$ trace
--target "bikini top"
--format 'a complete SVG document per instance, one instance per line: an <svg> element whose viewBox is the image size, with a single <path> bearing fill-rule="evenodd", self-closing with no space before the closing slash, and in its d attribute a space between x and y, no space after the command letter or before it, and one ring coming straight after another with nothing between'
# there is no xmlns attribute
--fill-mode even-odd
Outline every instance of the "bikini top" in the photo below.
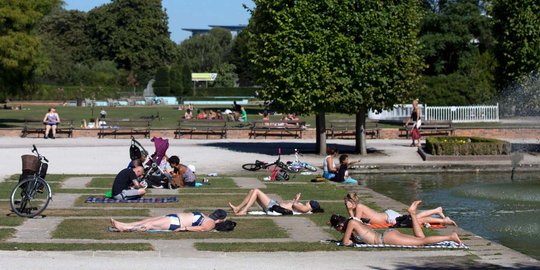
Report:
<svg viewBox="0 0 540 270"><path fill-rule="evenodd" d="M199 226L204 222L205 218L201 212L192 212L194 216L193 215L192 226Z"/></svg>

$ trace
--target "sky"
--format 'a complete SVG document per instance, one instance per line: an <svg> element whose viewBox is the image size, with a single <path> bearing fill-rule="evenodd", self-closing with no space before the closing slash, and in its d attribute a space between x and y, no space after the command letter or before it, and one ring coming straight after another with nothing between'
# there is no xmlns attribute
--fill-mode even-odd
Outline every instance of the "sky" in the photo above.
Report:
<svg viewBox="0 0 540 270"><path fill-rule="evenodd" d="M249 8L253 8L254 4L252 0L162 0L162 6L166 9L169 19L169 30L171 33L171 38L174 42L179 43L190 36L191 32L182 30L182 28L198 28L209 29L208 25L247 25L250 15L243 7L242 4L246 4ZM87 12L95 7L112 2L109 0L64 0L66 10L78 10Z"/></svg>

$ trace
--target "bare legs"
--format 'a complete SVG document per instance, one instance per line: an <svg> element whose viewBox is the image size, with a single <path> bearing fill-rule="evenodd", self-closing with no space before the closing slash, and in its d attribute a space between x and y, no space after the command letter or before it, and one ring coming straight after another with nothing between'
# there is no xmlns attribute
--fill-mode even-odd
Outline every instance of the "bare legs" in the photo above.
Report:
<svg viewBox="0 0 540 270"><path fill-rule="evenodd" d="M235 206L230 202L229 201L229 205L232 210L235 214L236 215L247 215L247 212L250 207L256 202L264 209L267 207L271 200L267 195L258 189L251 189L245 199L239 205Z"/></svg>
<svg viewBox="0 0 540 270"><path fill-rule="evenodd" d="M457 224L453 220L448 217L444 215L442 207L436 207L438 208L423 211L417 214L416 216L421 224L428 223L438 223L452 225L457 226ZM440 216L440 218L434 217L432 217L432 215L436 215Z"/></svg>
<svg viewBox="0 0 540 270"><path fill-rule="evenodd" d="M388 231L384 236L384 244L410 245L423 245L436 243L444 241L454 241L460 244L462 243L457 234L458 233L453 232L452 234L445 236L432 236L426 237L423 232L417 216L417 208L421 201L414 201L411 205L407 210L411 216L412 220L414 236L403 234L396 231Z"/></svg>
<svg viewBox="0 0 540 270"><path fill-rule="evenodd" d="M161 230L159 229L165 230L169 228L170 224L169 217L160 216L158 217L154 217L135 222L127 223L120 222L115 220L111 218L110 220L113 227L117 228L120 232L129 231L136 231L157 230Z"/></svg>

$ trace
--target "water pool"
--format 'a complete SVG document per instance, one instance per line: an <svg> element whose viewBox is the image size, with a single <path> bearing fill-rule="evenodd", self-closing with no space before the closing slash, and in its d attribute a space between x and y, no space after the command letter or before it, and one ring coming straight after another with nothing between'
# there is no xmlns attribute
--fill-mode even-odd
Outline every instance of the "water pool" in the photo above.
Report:
<svg viewBox="0 0 540 270"><path fill-rule="evenodd" d="M540 173L517 173L511 182L511 173L500 173L481 172L474 173L396 174L362 175L356 175L355 179L362 179L360 183L378 192L408 205L414 199L423 199L423 208L430 208L441 206L445 209L445 213L453 219L463 228L487 239L497 242L540 260Z"/></svg>

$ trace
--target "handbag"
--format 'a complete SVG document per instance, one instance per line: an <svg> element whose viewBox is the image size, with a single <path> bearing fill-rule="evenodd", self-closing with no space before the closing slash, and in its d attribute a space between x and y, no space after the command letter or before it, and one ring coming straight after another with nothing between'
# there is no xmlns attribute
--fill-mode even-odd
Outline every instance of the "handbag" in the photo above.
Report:
<svg viewBox="0 0 540 270"><path fill-rule="evenodd" d="M417 140L420 139L421 135L417 127L416 126L414 127L413 128L411 132L411 135L413 140Z"/></svg>

